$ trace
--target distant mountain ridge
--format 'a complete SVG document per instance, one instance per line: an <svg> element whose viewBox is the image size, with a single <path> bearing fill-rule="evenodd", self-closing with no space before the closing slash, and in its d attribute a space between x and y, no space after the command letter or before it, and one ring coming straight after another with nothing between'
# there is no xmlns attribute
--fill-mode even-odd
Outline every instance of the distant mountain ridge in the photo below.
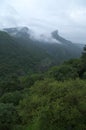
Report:
<svg viewBox="0 0 86 130"><path fill-rule="evenodd" d="M5 28L2 30L6 32L10 35L16 37L23 37L21 36L29 37L30 34L29 33L30 29L29 31L29 28L25 27L21 27L15 28L17 27L13 28Z"/></svg>
<svg viewBox="0 0 86 130"><path fill-rule="evenodd" d="M40 71L40 70L44 71L50 67L54 65L57 65L61 63L66 60L70 59L71 58L75 58L80 57L81 53L82 53L83 45L75 44L71 42L60 36L59 35L57 30L55 31L54 31L48 35L40 35L39 38L34 38L34 36L33 31L26 27L21 27L17 28L7 28L0 32L0 71L1 75L5 75L1 72L10 73L17 73L21 75L31 71Z"/></svg>
<svg viewBox="0 0 86 130"><path fill-rule="evenodd" d="M5 28L2 30L6 32L10 35L15 37L19 37L32 38L30 39L34 40L32 39L45 42L56 43L61 43L64 41L60 40L63 38L58 35L58 31L57 30L47 34L41 34L37 37L35 36L34 31L33 31L27 27L15 27L13 28ZM64 38L63 39L66 41Z"/></svg>
<svg viewBox="0 0 86 130"><path fill-rule="evenodd" d="M23 27L17 27L9 28L5 28L2 30L6 32L10 35L16 37L21 37L30 38L31 40L44 41L42 42L56 43L61 44L66 43L67 44L72 43L72 42L66 39L59 35L59 34L58 30L56 30L52 32L45 34L39 34L36 38L34 31L25 26Z"/></svg>

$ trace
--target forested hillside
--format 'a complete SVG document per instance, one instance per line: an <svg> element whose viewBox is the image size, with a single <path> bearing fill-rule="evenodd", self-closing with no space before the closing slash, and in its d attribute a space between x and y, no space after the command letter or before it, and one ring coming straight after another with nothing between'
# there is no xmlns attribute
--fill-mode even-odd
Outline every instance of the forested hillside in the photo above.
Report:
<svg viewBox="0 0 86 130"><path fill-rule="evenodd" d="M66 40L61 37L59 35L55 35L59 38L60 37L60 41L58 42L62 42L61 44L55 43L51 43L42 41L34 40L30 38L30 34L28 34L28 28L20 28L22 29L18 31L17 28L13 28L11 29L7 29L7 32L1 31L0 34L0 77L3 78L7 77L10 75L14 75L23 76L27 74L27 73L29 74L35 72L43 72L50 68L52 66L61 64L64 61L71 58L76 58L80 56L82 51L82 47ZM14 34L16 35L13 35Z"/></svg>
<svg viewBox="0 0 86 130"><path fill-rule="evenodd" d="M38 40L35 36L34 38L34 34L33 37L31 31L28 27L22 27L20 28L10 28L4 29L8 34L15 38L17 38L18 42L20 41L20 43L26 46L26 45L31 49L36 46L40 49L41 49L45 50L43 51L46 52L52 57L54 64L55 66L55 64L59 64L63 62L63 61L71 58L75 58L80 57L82 51L83 45L81 47L80 44L77 43L77 44L67 40L61 36L59 34L57 30L52 32L50 32L50 34L43 35L39 36Z"/></svg>
<svg viewBox="0 0 86 130"><path fill-rule="evenodd" d="M66 61L62 64L58 66L54 66L50 68L49 67L47 71L39 71L38 73L35 71L28 73L25 74L26 71L30 72L29 68L32 67L34 71L34 67L37 67L31 65L35 63L35 62L39 64L41 59L49 55L42 52L45 52L41 50L39 52L35 50L36 48L35 46L33 51L30 49L32 53L28 52L28 45L26 49L22 44L20 49L20 41L19 43L14 39L5 33L1 32L0 35L0 77L1 75L0 82L0 130L85 130L86 128L86 46L85 46L81 57L77 59L73 59ZM8 78L5 79L5 74ZM20 75L20 73L21 72L24 74Z"/></svg>
<svg viewBox="0 0 86 130"><path fill-rule="evenodd" d="M40 70L42 66L42 63L43 61L47 61L45 62L47 63L43 64L46 69L48 65L51 65L51 58L48 54L47 52L46 52L41 48L29 41L29 43L27 46L26 41L22 40L17 40L17 39L12 37L6 33L4 32L0 32L0 77L4 77L12 74L22 75L26 75L24 74L29 73L35 71Z"/></svg>

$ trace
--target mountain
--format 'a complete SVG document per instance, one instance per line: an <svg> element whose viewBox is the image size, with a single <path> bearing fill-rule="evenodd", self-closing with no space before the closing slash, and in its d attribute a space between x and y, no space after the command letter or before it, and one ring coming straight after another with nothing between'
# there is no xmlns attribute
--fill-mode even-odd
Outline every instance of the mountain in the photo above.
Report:
<svg viewBox="0 0 86 130"><path fill-rule="evenodd" d="M30 36L31 30L30 30L26 27L20 27L16 28L17 27L13 28L6 28L2 30L6 32L10 35L16 37L23 37L28 38Z"/></svg>
<svg viewBox="0 0 86 130"><path fill-rule="evenodd" d="M35 71L43 71L49 68L50 66L57 65L68 59L80 57L82 50L83 46L79 46L79 44L75 44L71 42L60 36L59 37L58 31L53 31L52 33L48 34L43 34L38 37L35 36L32 30L31 30L26 27L20 27L18 28L6 28L2 30L4 31L0 31L0 76L4 77L2 76L6 75L16 73L19 75L24 75L27 73L29 73Z"/></svg>
<svg viewBox="0 0 86 130"><path fill-rule="evenodd" d="M53 59L55 59L55 63L59 64L63 62L65 60L67 60L71 58L76 58L80 57L80 56L82 52L82 48L85 46L82 44L74 43L70 41L66 40L66 39L59 35L58 31L56 31L58 30L54 31L47 35L42 35L42 38L38 38L40 39L37 41L40 41L36 43L38 43L40 47L45 49L49 55L53 56Z"/></svg>
<svg viewBox="0 0 86 130"><path fill-rule="evenodd" d="M58 30L56 30L51 33L53 38L57 40L61 43L66 44L71 44L73 43L69 41L60 36L59 37Z"/></svg>
<svg viewBox="0 0 86 130"><path fill-rule="evenodd" d="M42 66L45 67L47 67L50 63L51 65L51 58L48 54L47 52L46 52L41 48L29 41L29 45L23 43L27 41L21 40L21 41L11 36L5 32L2 32L1 30L0 35L0 77L1 77L5 76L4 77L9 74L17 73L19 75L24 75L26 73L39 70L40 69L42 69ZM42 65L42 61L43 62L45 61L47 62L43 65Z"/></svg>

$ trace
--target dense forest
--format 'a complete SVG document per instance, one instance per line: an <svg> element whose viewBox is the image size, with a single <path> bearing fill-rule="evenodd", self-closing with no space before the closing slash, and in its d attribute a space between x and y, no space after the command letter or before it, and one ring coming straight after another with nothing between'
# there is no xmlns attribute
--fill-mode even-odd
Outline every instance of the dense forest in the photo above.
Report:
<svg viewBox="0 0 86 130"><path fill-rule="evenodd" d="M17 37L14 37L3 31L0 31L0 130L85 130L86 128L86 46L85 46L81 57L80 54L82 49L78 46L69 41L66 40L58 35L56 31L52 33L53 37L63 43L61 45L56 43L51 44L44 42L41 43L37 41L32 40L28 38L27 29L23 27L23 31L17 32ZM8 31L15 31L15 27L14 29Z"/></svg>
<svg viewBox="0 0 86 130"><path fill-rule="evenodd" d="M86 130L86 46L85 46L81 57L76 59L71 59L67 61L60 65L51 67L45 71L34 72L29 74L23 75L20 76L17 72L15 75L14 71L16 70L15 68L9 71L5 70L4 71L1 76L0 81L0 130ZM5 73L5 72L10 74L8 74L4 79ZM6 65L0 65L2 68ZM6 66L6 69L9 68L9 66ZM16 45L15 47L15 52L16 50ZM4 69L0 69L0 71L3 70ZM14 56L15 58L15 54L13 54Z"/></svg>

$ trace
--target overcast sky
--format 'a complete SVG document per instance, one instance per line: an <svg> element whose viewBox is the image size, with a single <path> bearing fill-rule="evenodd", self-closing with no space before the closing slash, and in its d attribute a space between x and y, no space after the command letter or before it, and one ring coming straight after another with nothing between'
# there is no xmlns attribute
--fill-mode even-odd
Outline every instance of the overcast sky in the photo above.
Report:
<svg viewBox="0 0 86 130"><path fill-rule="evenodd" d="M71 40L75 42L86 42L86 0L0 0L0 28L7 27L23 26L27 26L31 28L37 32L37 33L41 32L42 33L47 32L51 32L54 30L58 29L60 34L67 38L67 39Z"/></svg>

